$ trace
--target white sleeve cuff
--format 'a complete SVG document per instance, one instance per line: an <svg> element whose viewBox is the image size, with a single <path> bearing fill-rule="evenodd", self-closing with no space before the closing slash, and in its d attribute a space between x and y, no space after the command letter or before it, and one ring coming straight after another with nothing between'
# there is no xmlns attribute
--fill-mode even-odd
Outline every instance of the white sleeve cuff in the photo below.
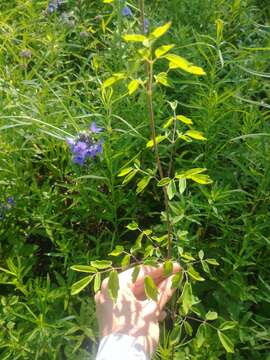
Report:
<svg viewBox="0 0 270 360"><path fill-rule="evenodd" d="M99 346L97 355L96 360L149 360L149 358L146 354L141 344L138 344L137 340L135 337L124 334L120 334L114 333L116 334L111 334L102 338Z"/></svg>

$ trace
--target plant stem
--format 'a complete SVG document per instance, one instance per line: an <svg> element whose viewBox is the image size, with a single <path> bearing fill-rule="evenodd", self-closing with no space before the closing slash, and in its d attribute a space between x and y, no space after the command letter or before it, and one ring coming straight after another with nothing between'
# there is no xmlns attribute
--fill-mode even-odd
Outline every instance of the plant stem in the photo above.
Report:
<svg viewBox="0 0 270 360"><path fill-rule="evenodd" d="M153 142L157 165L159 173L160 179L164 179L164 175L163 171L156 139L155 122L153 106L153 62L151 58L147 63L147 74L148 78L147 87L147 101L150 119L150 124L152 139ZM168 236L168 258L171 258L172 254L172 238L171 236L172 232L171 225L169 217L169 205L167 191L167 186L163 186L162 189L163 189L165 209L166 215L167 228Z"/></svg>
<svg viewBox="0 0 270 360"><path fill-rule="evenodd" d="M160 179L164 179L164 175L160 159L159 152L156 140L155 122L153 106L153 67L152 54L151 57L146 64L146 71L148 79L147 82L147 90L146 88L147 96L147 102L150 120L151 135L153 142L156 160L157 165L159 173ZM168 239L168 251L167 255L169 259L172 257L172 232L170 220L169 215L169 204L167 192L167 186L162 187L164 196L164 201L166 216L167 227ZM145 31L145 27L144 20L145 20L144 13L144 0L139 0L140 13L141 29L143 35Z"/></svg>

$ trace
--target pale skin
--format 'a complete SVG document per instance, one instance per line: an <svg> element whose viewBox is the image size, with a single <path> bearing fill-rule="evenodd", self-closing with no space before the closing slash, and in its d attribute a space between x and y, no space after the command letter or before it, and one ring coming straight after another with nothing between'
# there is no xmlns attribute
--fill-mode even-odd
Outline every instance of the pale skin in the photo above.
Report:
<svg viewBox="0 0 270 360"><path fill-rule="evenodd" d="M103 337L112 334L124 334L136 337L137 341L143 348L146 354L151 358L157 346L159 339L159 326L158 322L164 319L166 315L164 308L166 304L170 299L175 291L172 287L172 280L174 275L181 270L179 263L173 263L173 274L167 278L164 274L163 263L157 268L150 266L140 266L140 271L136 281L133 285L131 276L134 269L127 270L119 274L119 283L120 287L116 303L112 301L109 295L107 285L109 279L105 279L102 283L101 290L95 295L97 317L100 331L100 336ZM144 278L146 275L151 276L159 290L157 301L147 299L144 290Z"/></svg>

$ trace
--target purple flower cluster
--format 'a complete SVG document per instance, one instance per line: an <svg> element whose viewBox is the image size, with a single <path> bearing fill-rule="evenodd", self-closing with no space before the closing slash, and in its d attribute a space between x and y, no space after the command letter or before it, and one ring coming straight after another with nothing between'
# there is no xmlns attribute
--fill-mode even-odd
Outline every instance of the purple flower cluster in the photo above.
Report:
<svg viewBox="0 0 270 360"><path fill-rule="evenodd" d="M54 13L54 12L59 10L61 5L61 0L51 0L48 7L48 11L50 14Z"/></svg>
<svg viewBox="0 0 270 360"><path fill-rule="evenodd" d="M13 196L11 196L7 198L5 203L0 203L0 221L4 219L6 215L7 212L11 210L12 207L16 205L14 200Z"/></svg>
<svg viewBox="0 0 270 360"><path fill-rule="evenodd" d="M68 137L66 140L73 155L73 163L83 166L87 158L93 158L102 153L102 141L96 139L96 135L102 132L102 128L98 128L95 122L93 122L87 131L83 131L78 134L75 138Z"/></svg>
<svg viewBox="0 0 270 360"><path fill-rule="evenodd" d="M124 6L122 10L122 15L126 17L129 17L133 15L131 10L129 6Z"/></svg>

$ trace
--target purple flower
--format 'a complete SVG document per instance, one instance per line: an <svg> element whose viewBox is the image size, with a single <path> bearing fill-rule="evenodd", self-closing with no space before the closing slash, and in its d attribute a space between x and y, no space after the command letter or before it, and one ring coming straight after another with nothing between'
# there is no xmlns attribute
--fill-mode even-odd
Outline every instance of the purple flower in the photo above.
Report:
<svg viewBox="0 0 270 360"><path fill-rule="evenodd" d="M144 20L144 33L147 34L149 30L149 21L146 17Z"/></svg>
<svg viewBox="0 0 270 360"><path fill-rule="evenodd" d="M90 125L90 128L91 132L95 133L99 134L98 133L102 132L102 128L98 128L95 122L91 122L93 123Z"/></svg>
<svg viewBox="0 0 270 360"><path fill-rule="evenodd" d="M48 12L51 14L60 9L61 3L61 1L59 0L53 1L55 0L51 0L48 7Z"/></svg>
<svg viewBox="0 0 270 360"><path fill-rule="evenodd" d="M50 2L48 8L49 13L52 14L55 10L55 6L53 2Z"/></svg>
<svg viewBox="0 0 270 360"><path fill-rule="evenodd" d="M7 198L7 203L12 206L16 205L15 204L14 198L15 197L11 196Z"/></svg>
<svg viewBox="0 0 270 360"><path fill-rule="evenodd" d="M130 7L126 6L122 9L122 15L126 17L129 17L133 15L131 10Z"/></svg>
<svg viewBox="0 0 270 360"><path fill-rule="evenodd" d="M89 130L80 132L75 138L69 137L66 138L66 141L73 155L73 163L83 166L87 158L93 158L102 153L102 141L98 141L96 138L98 133L99 133L103 130L97 126L94 122L90 125Z"/></svg>

